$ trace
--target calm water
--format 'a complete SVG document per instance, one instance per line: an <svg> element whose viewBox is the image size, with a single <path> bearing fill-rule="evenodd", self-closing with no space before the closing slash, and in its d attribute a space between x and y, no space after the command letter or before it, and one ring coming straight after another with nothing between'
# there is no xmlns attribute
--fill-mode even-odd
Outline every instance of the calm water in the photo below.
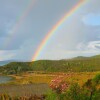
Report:
<svg viewBox="0 0 100 100"><path fill-rule="evenodd" d="M6 83L10 81L11 79L12 81L12 77L6 76L0 76L0 85L2 83Z"/></svg>

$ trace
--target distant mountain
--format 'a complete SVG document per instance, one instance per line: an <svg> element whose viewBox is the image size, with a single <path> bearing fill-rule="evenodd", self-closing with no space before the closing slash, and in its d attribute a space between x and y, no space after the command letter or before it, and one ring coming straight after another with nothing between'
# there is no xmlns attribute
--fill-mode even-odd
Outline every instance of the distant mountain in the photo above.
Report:
<svg viewBox="0 0 100 100"><path fill-rule="evenodd" d="M11 62L7 64L2 66L1 68L0 66L0 73L10 74L14 74L30 71L36 71L51 72L66 72L71 70L72 71L77 72L92 71L100 71L100 55L95 55L97 56L87 57L79 56L75 58L71 59L63 60L40 60L32 62Z"/></svg>
<svg viewBox="0 0 100 100"><path fill-rule="evenodd" d="M91 57L80 56L78 56L73 58L67 59L61 59L66 61L71 60L82 60L90 58Z"/></svg>
<svg viewBox="0 0 100 100"><path fill-rule="evenodd" d="M7 64L11 62L12 62L12 60L9 60L5 61L0 61L0 66L6 65Z"/></svg>
<svg viewBox="0 0 100 100"><path fill-rule="evenodd" d="M100 55L97 55L89 57L83 56L78 56L71 59L69 60L82 60L89 59L100 58Z"/></svg>
<svg viewBox="0 0 100 100"><path fill-rule="evenodd" d="M78 60L90 58L90 57L81 56L77 56L77 57L71 59L71 60L75 59Z"/></svg>
<svg viewBox="0 0 100 100"><path fill-rule="evenodd" d="M16 60L3 60L5 61L0 61L0 66L3 66L13 62L26 62L26 61ZM27 61L27 62L31 62L29 61Z"/></svg>

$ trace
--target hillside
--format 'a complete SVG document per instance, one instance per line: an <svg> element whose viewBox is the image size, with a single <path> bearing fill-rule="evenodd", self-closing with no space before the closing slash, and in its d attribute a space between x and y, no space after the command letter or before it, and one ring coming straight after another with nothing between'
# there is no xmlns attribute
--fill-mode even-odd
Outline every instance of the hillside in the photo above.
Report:
<svg viewBox="0 0 100 100"><path fill-rule="evenodd" d="M75 59L63 60L40 60L33 62L12 62L8 64L1 67L0 68L0 73L10 74L23 73L21 72L32 71L37 71L52 72L66 72L71 70L75 72L90 71L100 71L100 55L96 55L98 56L86 57L77 57L76 59L74 58Z"/></svg>
<svg viewBox="0 0 100 100"><path fill-rule="evenodd" d="M7 64L11 62L19 62L16 60L3 60L5 61L0 61L0 66L6 65ZM20 60L20 62L21 62L21 61Z"/></svg>

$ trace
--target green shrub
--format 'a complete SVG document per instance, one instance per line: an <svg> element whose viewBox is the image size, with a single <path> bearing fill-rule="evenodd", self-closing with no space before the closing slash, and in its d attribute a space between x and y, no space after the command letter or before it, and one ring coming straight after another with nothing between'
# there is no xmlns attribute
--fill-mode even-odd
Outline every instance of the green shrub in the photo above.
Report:
<svg viewBox="0 0 100 100"><path fill-rule="evenodd" d="M93 80L96 84L100 84L100 74L97 74L93 79Z"/></svg>
<svg viewBox="0 0 100 100"><path fill-rule="evenodd" d="M50 90L47 94L47 95L45 100L56 100L57 98L57 94L55 92L51 91Z"/></svg>
<svg viewBox="0 0 100 100"><path fill-rule="evenodd" d="M74 83L74 85L73 83L67 92L67 98L65 99L72 100L89 100L87 94L86 96L86 91L85 91L76 83Z"/></svg>
<svg viewBox="0 0 100 100"><path fill-rule="evenodd" d="M48 95L49 99L46 100L100 100L100 88L99 90L98 85L100 82L100 74L97 74L93 79L89 79L82 85L84 86L79 86L79 84L77 83L70 84L68 90L67 88L66 92L61 92L57 93L56 91L54 92L50 92L52 93ZM54 81L57 86L57 83L54 79ZM58 88L60 88L59 86Z"/></svg>

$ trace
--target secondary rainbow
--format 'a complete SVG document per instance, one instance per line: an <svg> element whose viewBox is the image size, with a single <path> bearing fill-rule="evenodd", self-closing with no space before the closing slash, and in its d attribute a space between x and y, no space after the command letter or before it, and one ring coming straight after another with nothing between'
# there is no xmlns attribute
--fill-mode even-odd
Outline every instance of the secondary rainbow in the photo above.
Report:
<svg viewBox="0 0 100 100"><path fill-rule="evenodd" d="M17 35L16 31L17 32L19 28L22 24L26 18L29 14L32 9L34 4L35 4L35 0L31 0L27 5L24 10L25 11L20 13L22 14L18 17L16 17L16 22L14 26L12 28L10 32L11 36L11 37L12 38L7 41L5 41L5 47L9 46L10 43L10 46L12 42L13 44L13 41L16 37Z"/></svg>
<svg viewBox="0 0 100 100"><path fill-rule="evenodd" d="M86 1L89 1L87 0L81 0L68 12L66 12L68 13L64 15L52 28L47 34L42 41L34 54L32 58L32 62L33 61L37 60L37 58L40 54L42 50L45 46L49 40L53 35L54 33L55 35L55 33L59 28L65 21L65 20L69 20L67 19L74 14Z"/></svg>

